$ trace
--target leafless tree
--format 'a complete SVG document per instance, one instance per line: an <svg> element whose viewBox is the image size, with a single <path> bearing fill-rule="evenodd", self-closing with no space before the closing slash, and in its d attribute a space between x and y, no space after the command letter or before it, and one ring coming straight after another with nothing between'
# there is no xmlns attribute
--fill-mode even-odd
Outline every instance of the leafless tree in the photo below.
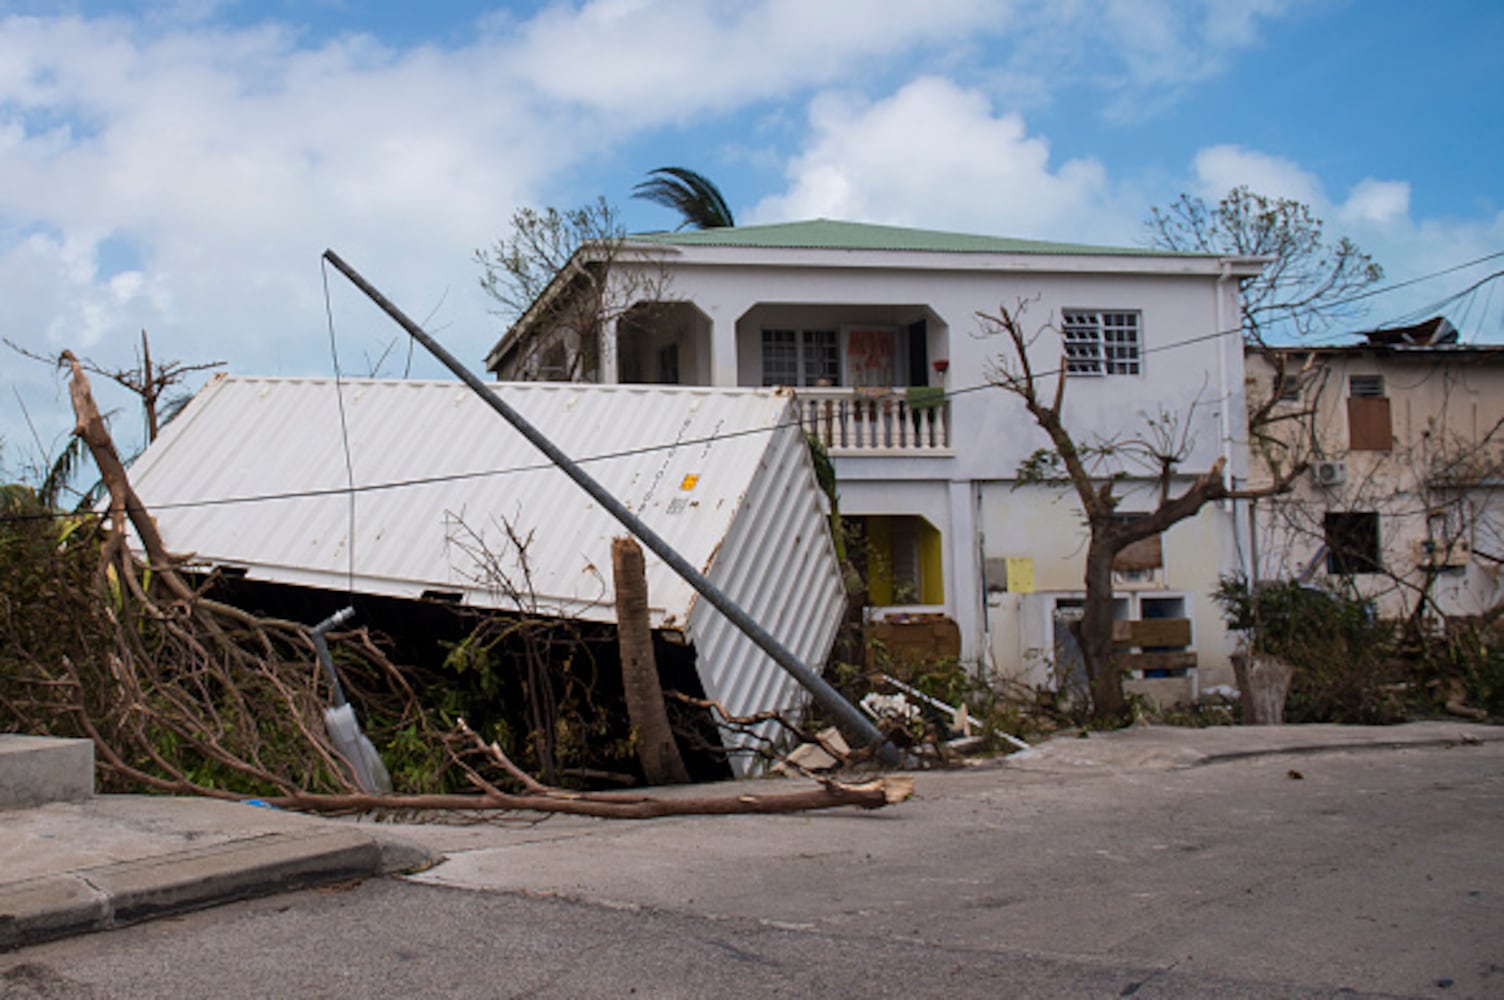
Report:
<svg viewBox="0 0 1504 1000"><path fill-rule="evenodd" d="M1383 278L1383 269L1345 236L1328 246L1322 221L1301 201L1263 195L1239 185L1213 206L1196 196L1183 194L1166 208L1154 208L1146 225L1150 245L1168 250L1209 254L1267 257L1268 262L1258 277L1245 279L1242 286L1244 332L1249 342L1264 343L1269 335L1284 330L1299 336L1314 334L1353 316L1359 307L1354 296Z"/></svg>
<svg viewBox="0 0 1504 1000"><path fill-rule="evenodd" d="M1298 458L1267 486L1255 491L1232 490L1224 475L1225 456L1219 457L1177 494L1174 480L1188 478L1181 468L1192 448L1188 432L1191 414L1162 413L1148 420L1140 432L1106 440L1080 440L1066 425L1063 413L1067 380L1063 344L1060 364L1053 373L1036 372L1028 349L1037 337L1059 332L1047 325L1029 336L1022 324L1023 302L1011 310L1002 305L996 314L978 313L984 332L1002 337L1005 348L990 374L993 383L1016 396L1050 441L1050 447L1035 453L1018 472L1021 482L1057 480L1074 491L1082 509L1088 533L1084 573L1083 617L1074 626L1087 676L1093 717L1106 720L1120 716L1124 708L1121 673L1113 655L1113 561L1129 546L1159 534L1200 511L1207 503L1230 498L1244 499L1282 493L1306 466ZM1158 487L1158 503L1148 514L1128 520L1115 516L1122 497L1118 494L1119 476L1102 472L1109 459L1141 466ZM1273 403L1251 414L1250 424L1256 428L1267 420ZM1056 381L1052 390L1046 385L1051 373Z"/></svg>
<svg viewBox="0 0 1504 1000"><path fill-rule="evenodd" d="M491 247L475 252L483 273L479 283L497 304L494 311L509 327L488 365L503 378L528 380L591 381L599 377L601 336L619 325L645 321L663 301L669 285L668 270L650 249L632 244L614 210L603 198L574 210L520 208L512 217L510 232Z"/></svg>
<svg viewBox="0 0 1504 1000"><path fill-rule="evenodd" d="M173 391L192 375L224 367L224 361L187 363L175 360L153 361L147 331L143 329L134 368L108 368L88 358L76 359L83 371L101 376L114 382L139 399L144 417L148 444L156 439L164 422L171 419L190 398L188 394L172 395ZM62 366L65 362L55 357L46 357L7 340L7 345L28 358L52 365Z"/></svg>

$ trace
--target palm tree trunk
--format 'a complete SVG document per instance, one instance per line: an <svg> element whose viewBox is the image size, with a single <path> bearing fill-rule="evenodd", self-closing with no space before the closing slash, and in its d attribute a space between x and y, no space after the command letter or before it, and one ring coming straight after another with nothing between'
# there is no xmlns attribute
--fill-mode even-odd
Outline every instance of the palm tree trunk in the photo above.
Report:
<svg viewBox="0 0 1504 1000"><path fill-rule="evenodd" d="M655 785L688 783L689 778L669 725L657 671L648 612L648 597L644 558L641 547L631 537L616 537L612 544L613 572L618 618L618 635L626 703L636 740L637 753L648 782Z"/></svg>

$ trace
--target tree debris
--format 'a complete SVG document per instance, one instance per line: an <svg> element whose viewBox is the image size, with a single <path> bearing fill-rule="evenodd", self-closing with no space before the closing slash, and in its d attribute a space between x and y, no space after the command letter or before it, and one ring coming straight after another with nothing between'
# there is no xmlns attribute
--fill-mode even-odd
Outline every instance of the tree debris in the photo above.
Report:
<svg viewBox="0 0 1504 1000"><path fill-rule="evenodd" d="M110 493L106 525L90 514L67 522L38 521L40 552L97 558L94 571L56 580L47 614L59 617L59 641L43 650L30 623L25 642L8 636L0 646L23 669L0 679L0 705L7 722L35 732L85 736L95 742L103 789L156 791L238 800L254 797L273 806L325 813L377 810L445 810L559 813L615 818L798 811L846 806L874 809L909 797L913 781L899 777L852 785L821 779L817 786L790 791L659 797L638 793L581 792L540 783L461 721L451 727L419 701L408 669L394 665L364 628L330 634L336 676L325 678L305 625L259 616L205 596L214 579L195 576L191 558L172 553L131 483L93 398L83 365L68 353L78 438L88 445ZM367 794L353 785L349 767L322 724L337 683L359 704L377 743L424 762L417 770L393 768L394 780L408 794ZM478 790L473 794L446 793L460 777ZM143 561L126 543L133 528L146 555ZM68 550L66 543L84 533L98 542ZM11 621L15 608L0 599L0 622Z"/></svg>

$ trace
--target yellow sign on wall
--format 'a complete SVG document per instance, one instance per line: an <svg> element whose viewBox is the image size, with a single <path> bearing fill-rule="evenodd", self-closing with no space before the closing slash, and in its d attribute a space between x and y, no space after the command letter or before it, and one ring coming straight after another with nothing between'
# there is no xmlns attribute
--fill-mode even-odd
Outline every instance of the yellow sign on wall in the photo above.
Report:
<svg viewBox="0 0 1504 1000"><path fill-rule="evenodd" d="M1035 589L1034 564L1032 557L1006 557L1006 581L1007 591L1011 593L1033 593Z"/></svg>

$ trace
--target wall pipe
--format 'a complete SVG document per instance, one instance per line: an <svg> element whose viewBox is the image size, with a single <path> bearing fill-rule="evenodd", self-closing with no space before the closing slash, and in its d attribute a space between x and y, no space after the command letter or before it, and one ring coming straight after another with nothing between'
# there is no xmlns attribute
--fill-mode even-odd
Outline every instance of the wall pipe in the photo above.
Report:
<svg viewBox="0 0 1504 1000"><path fill-rule="evenodd" d="M674 549L670 544L639 519L598 482L427 333L335 253L327 248L322 256L548 458L649 549L662 560L811 694L817 703L858 738L858 743L875 747L881 760L892 767L903 763L898 751L865 716Z"/></svg>

